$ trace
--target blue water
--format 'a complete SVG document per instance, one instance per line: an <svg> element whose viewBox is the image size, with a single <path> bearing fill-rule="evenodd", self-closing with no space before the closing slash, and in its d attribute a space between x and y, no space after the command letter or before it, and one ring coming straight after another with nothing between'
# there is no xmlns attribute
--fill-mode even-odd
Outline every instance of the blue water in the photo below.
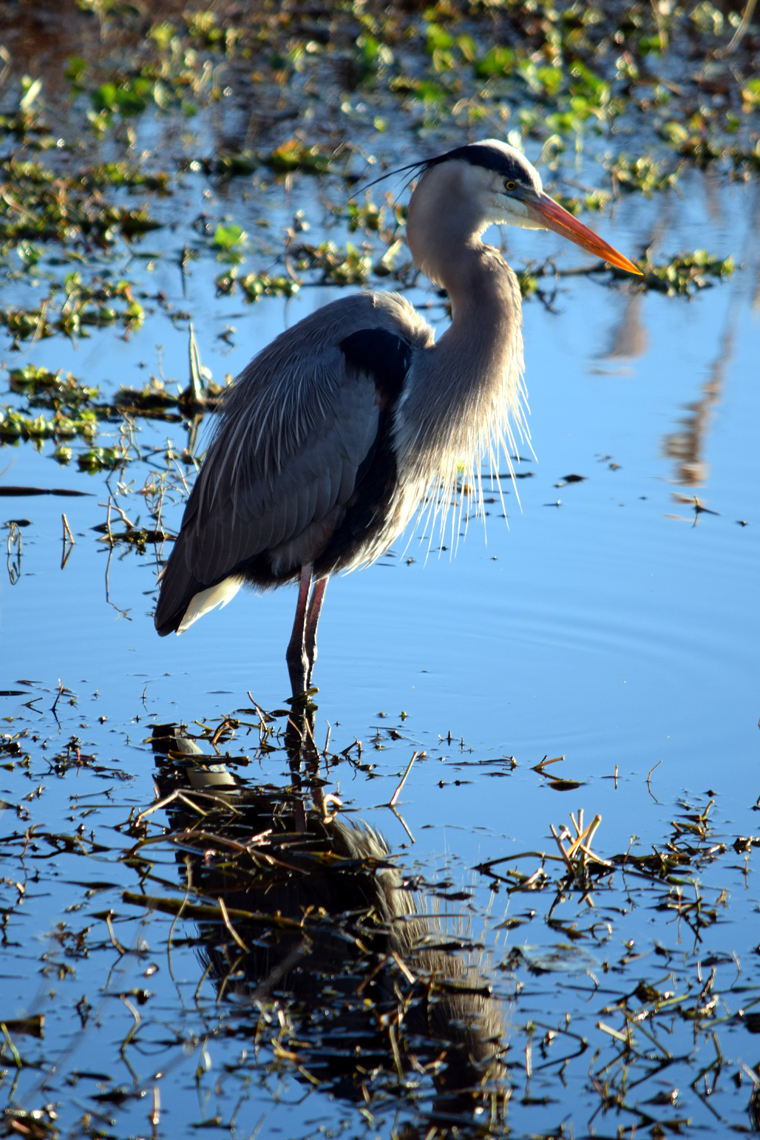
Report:
<svg viewBox="0 0 760 1140"><path fill-rule="evenodd" d="M330 786L384 832L412 866L472 886L484 908L489 892L471 870L479 860L550 845L549 828L580 808L604 818L595 846L604 854L625 850L634 832L647 844L661 837L679 796L716 796L723 824L736 834L752 832L758 758L759 535L758 234L753 186L707 186L696 175L683 183L683 197L625 200L598 229L629 254L655 233L662 254L702 246L738 262L734 277L687 300L653 293L636 297L624 283L610 290L584 278L563 278L551 312L535 299L523 307L533 452L524 444L516 487L503 480L508 526L495 492L486 526L473 521L455 556L439 552L412 529L380 565L330 583L320 634L318 740L331 724L333 744L343 747L359 736L379 778L368 783L339 768ZM129 783L111 782L122 819L130 805L151 802L151 762L143 743L151 720L207 721L248 703L248 690L265 709L281 705L288 691L284 655L295 601L293 591L244 596L198 623L181 638L157 639L151 621L156 567L152 553L113 555L106 602L107 547L91 529L106 518L104 480L57 466L47 445L41 456L28 446L2 451L3 482L88 490L93 497L2 499L4 518L24 518L22 578L14 587L2 578L0 686L12 690L19 679L38 682L48 709L58 680L81 696L76 710L68 705L55 749L72 733L130 776ZM249 308L235 298L214 300L212 262L195 262L183 301L177 273L158 261L154 284L193 314L203 360L218 377L239 371L257 348L337 292L310 287L289 302L265 299ZM105 331L73 347L57 339L25 349L23 360L70 369L87 382L140 384L161 358L165 375L187 382L187 332L157 313L129 342ZM698 479L688 484L668 442L701 400ZM40 939L79 892L63 890L37 898L33 930ZM43 801L47 826L64 825L72 784L50 782ZM548 235L508 234L513 255L543 258L559 248ZM414 751L422 752L403 791L401 812L416 845L384 805ZM554 792L533 768L544 756L566 758L547 772L583 782L571 793ZM746 955L757 941L755 929L728 924L717 941ZM145 473L130 467L121 504L133 520L146 509L137 494ZM266 1104L268 1133L306 1119L310 1112ZM10 1004L28 1010L38 999L21 963ZM193 990L202 971L187 949L177 953L185 990ZM175 424L144 426L141 441L186 440ZM122 961L109 988L132 986L143 962ZM60 568L63 509L77 541L64 570ZM514 756L518 767L497 778L476 763ZM402 739L378 752L369 741L394 725ZM173 1106L185 1125L212 1107ZM217 337L227 323L237 327L232 351ZM166 1016L171 1021L171 986L161 973ZM88 877L112 876L105 855ZM2 698L8 717L19 715L19 698ZM166 917L146 919L145 938L157 923L166 937ZM131 1019L118 1001L119 1033L125 1034ZM518 941L540 942L552 933L532 930ZM566 250L559 264L578 264L583 256ZM585 481L556 487L571 472ZM695 512L693 496L712 513Z"/></svg>

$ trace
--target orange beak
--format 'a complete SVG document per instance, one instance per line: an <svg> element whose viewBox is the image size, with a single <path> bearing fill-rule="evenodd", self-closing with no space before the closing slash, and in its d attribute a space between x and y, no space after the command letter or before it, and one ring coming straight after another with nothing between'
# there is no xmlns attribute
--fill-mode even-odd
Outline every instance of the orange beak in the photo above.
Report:
<svg viewBox="0 0 760 1140"><path fill-rule="evenodd" d="M530 218L541 225L567 238L582 248L598 256L610 264L634 274L643 276L642 272L636 265L583 224L545 193L535 194L526 192L524 197L520 196L527 208Z"/></svg>

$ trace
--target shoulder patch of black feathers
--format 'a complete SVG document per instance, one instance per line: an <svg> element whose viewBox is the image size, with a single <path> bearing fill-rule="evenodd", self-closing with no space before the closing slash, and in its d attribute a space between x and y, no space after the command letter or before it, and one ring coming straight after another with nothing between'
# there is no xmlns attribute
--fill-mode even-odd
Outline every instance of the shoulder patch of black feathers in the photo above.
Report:
<svg viewBox="0 0 760 1140"><path fill-rule="evenodd" d="M399 395L410 364L412 351L409 345L401 338L386 330L380 329L358 330L340 342L340 348L349 366L371 377L379 389L388 401L395 401Z"/></svg>

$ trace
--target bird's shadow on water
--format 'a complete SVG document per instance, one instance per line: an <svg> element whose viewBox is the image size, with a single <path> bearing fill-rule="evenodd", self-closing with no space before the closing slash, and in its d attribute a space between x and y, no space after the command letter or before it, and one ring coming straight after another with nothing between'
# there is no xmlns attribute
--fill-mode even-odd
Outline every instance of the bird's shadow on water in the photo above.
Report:
<svg viewBox="0 0 760 1140"><path fill-rule="evenodd" d="M396 1112L396 1135L410 1138L455 1130L459 1136L503 1123L510 1091L505 1062L505 1009L485 981L483 952L472 942L466 922L430 906L400 870L383 836L363 820L344 821L324 794L308 716L291 720L285 736L291 779L278 786L247 780L228 758L224 764L177 725L153 725L157 802L132 821L138 837L154 809L166 811L165 840L175 844L179 895L157 906L173 912L199 953L199 986L210 981L227 1033L251 1043L308 1089L319 1090L368 1112ZM135 894L127 901L155 905Z"/></svg>

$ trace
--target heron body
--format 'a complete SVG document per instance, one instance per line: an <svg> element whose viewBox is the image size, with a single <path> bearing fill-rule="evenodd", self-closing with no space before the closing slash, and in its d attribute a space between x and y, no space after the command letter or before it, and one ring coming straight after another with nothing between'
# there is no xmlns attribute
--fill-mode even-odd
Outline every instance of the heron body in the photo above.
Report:
<svg viewBox="0 0 760 1140"><path fill-rule="evenodd" d="M521 403L523 366L520 292L516 277L497 250L483 243L480 236L491 223L506 222L529 228L552 228L616 264L638 273L635 266L544 195L538 173L520 153L495 140L459 148L427 163L409 204L406 236L416 266L448 292L452 307L451 325L439 339L407 300L395 293L360 293L328 304L279 336L252 360L223 400L215 433L185 509L181 530L163 574L155 621L158 633L182 632L213 607L227 604L244 582L263 589L299 581L298 605L287 658L294 696L308 687L316 653L316 629L327 580L334 573L367 565L380 556L401 532L434 486L450 492L463 462L477 472L486 449L511 438L511 425L523 428Z"/></svg>

